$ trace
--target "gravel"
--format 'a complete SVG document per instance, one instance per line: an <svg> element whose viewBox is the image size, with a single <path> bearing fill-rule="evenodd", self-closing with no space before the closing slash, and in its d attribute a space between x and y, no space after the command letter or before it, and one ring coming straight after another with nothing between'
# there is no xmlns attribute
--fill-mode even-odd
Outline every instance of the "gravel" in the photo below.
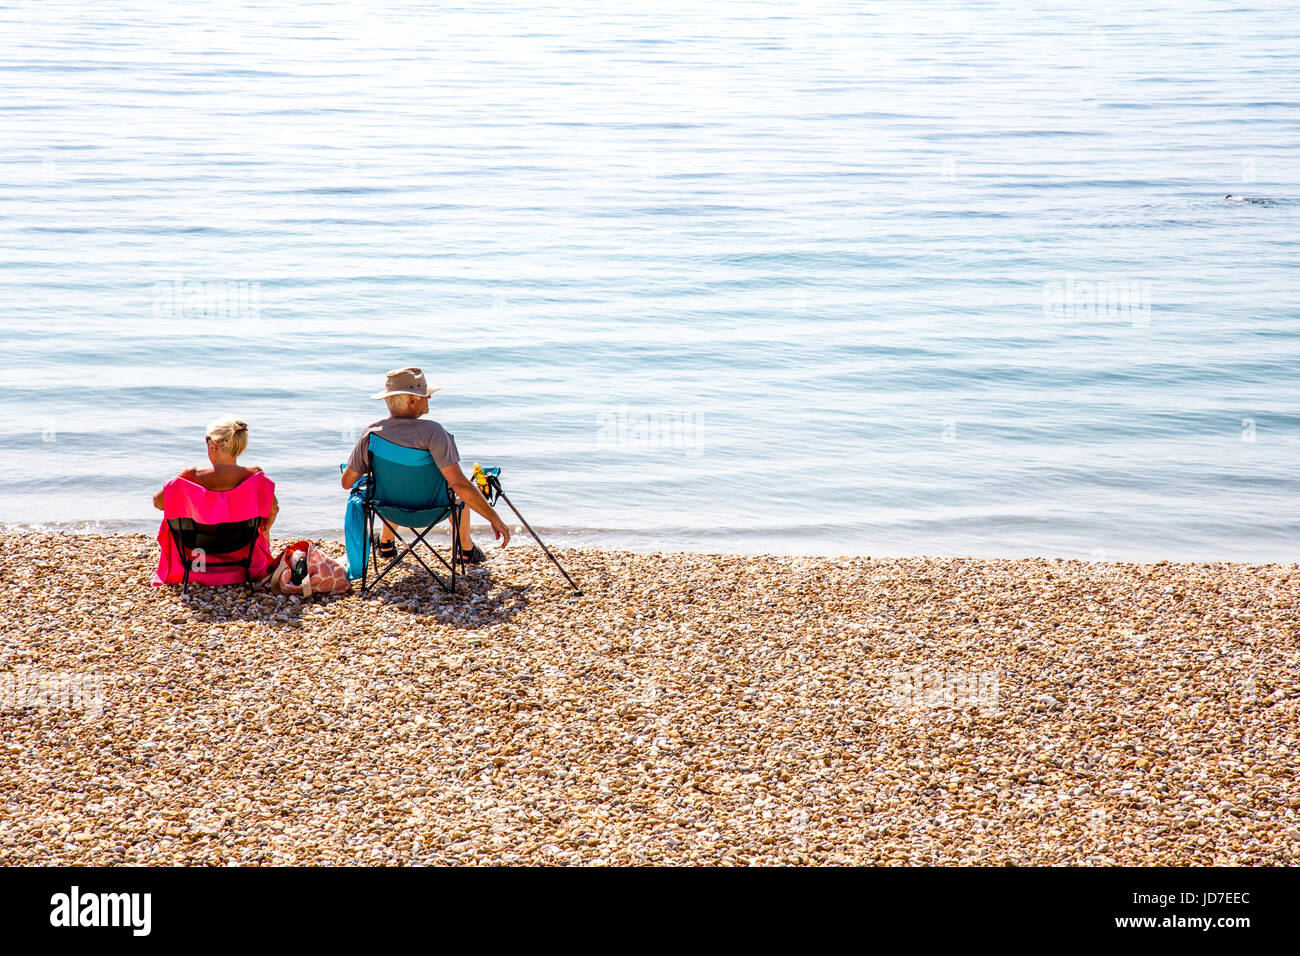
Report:
<svg viewBox="0 0 1300 956"><path fill-rule="evenodd" d="M408 571L371 595L297 600L235 589L149 587L158 547L150 537L0 533L0 864L625 864L1294 865L1300 861L1300 789L1295 784L1300 662L1298 565L1134 564L1041 559L756 557L563 549L558 555L587 593L577 598L535 547L494 548L452 598Z"/></svg>

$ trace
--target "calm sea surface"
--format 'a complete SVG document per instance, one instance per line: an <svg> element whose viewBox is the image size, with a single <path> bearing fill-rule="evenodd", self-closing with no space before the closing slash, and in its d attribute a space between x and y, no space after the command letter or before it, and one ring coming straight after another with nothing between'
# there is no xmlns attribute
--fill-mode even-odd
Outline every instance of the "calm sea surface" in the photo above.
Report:
<svg viewBox="0 0 1300 956"><path fill-rule="evenodd" d="M1300 550L1300 51L1290 3L653 3L40 3L0 4L0 523L153 531L151 494L182 467L202 461L204 423L228 413L250 422L249 464L263 465L279 488L282 534L338 535L344 510L337 465L383 404L369 400L388 368L414 363L442 385L430 412L454 433L467 465L495 462L523 515L558 543L719 551L1295 561ZM1274 199L1273 205L1226 203L1227 192Z"/></svg>

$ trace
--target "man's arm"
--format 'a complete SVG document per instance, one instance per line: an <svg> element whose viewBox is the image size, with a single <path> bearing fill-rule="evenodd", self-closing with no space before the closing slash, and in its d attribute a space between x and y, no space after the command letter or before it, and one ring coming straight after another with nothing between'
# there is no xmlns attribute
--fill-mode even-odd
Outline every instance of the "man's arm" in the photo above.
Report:
<svg viewBox="0 0 1300 956"><path fill-rule="evenodd" d="M350 490L357 480L365 474L364 470L367 466L368 456L369 428L354 445L346 461L341 477L341 486L346 490Z"/></svg>
<svg viewBox="0 0 1300 956"><path fill-rule="evenodd" d="M508 544L511 536L509 530L473 483L464 474L458 463L454 462L440 469L446 479L448 485L471 509L489 522L496 538L501 540L500 547L505 548Z"/></svg>

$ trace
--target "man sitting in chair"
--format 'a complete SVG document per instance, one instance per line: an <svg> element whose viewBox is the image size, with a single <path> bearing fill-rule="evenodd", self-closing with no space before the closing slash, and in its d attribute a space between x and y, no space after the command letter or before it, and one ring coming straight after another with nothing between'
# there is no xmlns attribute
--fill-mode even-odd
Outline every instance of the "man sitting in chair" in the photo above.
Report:
<svg viewBox="0 0 1300 956"><path fill-rule="evenodd" d="M429 411L429 397L441 386L428 386L420 368L409 367L387 372L385 390L370 397L385 400L391 416L368 426L352 451L341 479L342 487L348 491L360 477L368 472L367 452L369 435L375 434L397 445L427 449L449 486L469 508L487 520L503 548L509 544L510 532L495 511L460 468L458 451L452 435L438 422L421 418ZM479 564L486 556L472 541L467 514L460 524L460 544L467 562ZM380 557L390 559L397 555L393 529L382 523L376 548Z"/></svg>

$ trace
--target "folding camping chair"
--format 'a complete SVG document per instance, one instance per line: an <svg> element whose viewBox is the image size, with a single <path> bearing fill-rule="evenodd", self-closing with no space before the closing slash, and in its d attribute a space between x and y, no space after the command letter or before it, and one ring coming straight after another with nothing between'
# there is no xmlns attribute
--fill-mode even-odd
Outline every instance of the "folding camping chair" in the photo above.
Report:
<svg viewBox="0 0 1300 956"><path fill-rule="evenodd" d="M458 566L463 573L466 563L460 546L459 531L464 505L450 489L427 449L404 447L372 434L368 438L368 482L363 504L366 524L366 546L372 561L364 563L361 586L362 595L379 583L386 574L410 555L449 593L455 592ZM376 518L394 531L399 552L380 571L377 550L373 546ZM449 562L426 537L445 518L450 518L453 542ZM450 573L450 582L430 567L416 549L421 542ZM416 537L408 544L398 531L398 527L409 528ZM372 563L375 573L373 580L368 580Z"/></svg>
<svg viewBox="0 0 1300 956"><path fill-rule="evenodd" d="M200 523L189 517L165 518L185 570L182 582L182 593L186 593L191 572L196 569L201 573L216 568L243 568L245 581L251 593L253 589L251 566L263 519L259 517L215 524ZM208 555L226 556L227 560L212 560ZM243 557L236 557L243 550Z"/></svg>
<svg viewBox="0 0 1300 956"><path fill-rule="evenodd" d="M268 540L261 532L261 526L274 510L274 484L263 472L256 472L234 488L222 491L210 490L181 476L174 477L163 487L163 517L158 530L159 562L151 583L156 586L179 583L186 592L190 581L209 586L245 583L252 591L254 584L269 568L271 557Z"/></svg>

